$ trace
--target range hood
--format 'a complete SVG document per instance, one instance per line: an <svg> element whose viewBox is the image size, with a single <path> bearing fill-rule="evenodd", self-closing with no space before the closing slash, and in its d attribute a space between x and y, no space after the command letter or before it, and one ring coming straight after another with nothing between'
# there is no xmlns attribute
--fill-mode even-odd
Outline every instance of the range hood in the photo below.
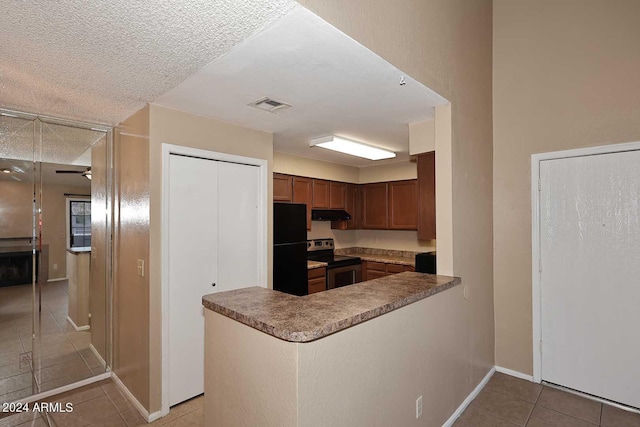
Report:
<svg viewBox="0 0 640 427"><path fill-rule="evenodd" d="M344 210L330 209L312 209L312 221L327 221L350 220L352 216Z"/></svg>

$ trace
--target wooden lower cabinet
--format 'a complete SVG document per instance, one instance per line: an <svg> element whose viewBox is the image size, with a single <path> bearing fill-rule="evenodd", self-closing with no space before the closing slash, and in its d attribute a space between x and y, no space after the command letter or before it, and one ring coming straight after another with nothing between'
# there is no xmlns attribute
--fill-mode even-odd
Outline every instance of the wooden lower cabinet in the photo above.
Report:
<svg viewBox="0 0 640 427"><path fill-rule="evenodd" d="M386 264L386 273L389 274L395 274L400 273L404 271L404 267L403 265L395 264Z"/></svg>
<svg viewBox="0 0 640 427"><path fill-rule="evenodd" d="M362 261L363 281L371 280L386 276L403 272L408 271L415 271L415 268L412 266L398 264L377 262L371 261Z"/></svg>
<svg viewBox="0 0 640 427"><path fill-rule="evenodd" d="M308 270L308 294L311 294L324 291L326 290L326 268L317 268Z"/></svg>

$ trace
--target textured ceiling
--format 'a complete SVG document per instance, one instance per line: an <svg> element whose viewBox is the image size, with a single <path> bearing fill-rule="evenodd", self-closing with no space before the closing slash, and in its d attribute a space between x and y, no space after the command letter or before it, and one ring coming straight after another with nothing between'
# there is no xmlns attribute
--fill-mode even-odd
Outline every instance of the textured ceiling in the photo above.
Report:
<svg viewBox="0 0 640 427"><path fill-rule="evenodd" d="M374 53L301 6L296 6L283 17L262 31L240 43L233 49L154 101L154 103L274 133L274 150L312 158L360 167L375 164L372 161L309 146L309 139L335 134L398 152L398 158L385 161L376 161L375 165L408 159L408 124L433 118L434 106L446 104L447 100L404 73ZM270 97L293 106L273 113L246 105L264 97Z"/></svg>
<svg viewBox="0 0 640 427"><path fill-rule="evenodd" d="M30 1L2 0L0 6L0 107L59 117L113 125L119 123L147 103L174 87L208 63L229 51L232 47L283 15L296 4L293 0L195 0L172 1L150 0L140 1L118 0L109 1L35 0Z"/></svg>
<svg viewBox="0 0 640 427"><path fill-rule="evenodd" d="M104 132L33 120L16 117L0 116L0 159L8 159L44 162L62 164L91 166L91 146L107 137Z"/></svg>

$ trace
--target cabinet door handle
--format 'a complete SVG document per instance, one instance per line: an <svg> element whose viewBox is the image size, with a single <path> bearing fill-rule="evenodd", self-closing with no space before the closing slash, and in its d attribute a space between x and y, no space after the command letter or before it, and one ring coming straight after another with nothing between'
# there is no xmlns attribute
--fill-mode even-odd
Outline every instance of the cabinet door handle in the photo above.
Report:
<svg viewBox="0 0 640 427"><path fill-rule="evenodd" d="M216 285L215 281L214 284L213 282L211 286L213 287L217 286Z"/></svg>

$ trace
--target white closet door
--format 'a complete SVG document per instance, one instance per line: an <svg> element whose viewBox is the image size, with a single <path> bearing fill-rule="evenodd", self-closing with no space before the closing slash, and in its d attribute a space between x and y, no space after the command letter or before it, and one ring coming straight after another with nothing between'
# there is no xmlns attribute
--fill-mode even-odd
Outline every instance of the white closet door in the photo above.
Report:
<svg viewBox="0 0 640 427"><path fill-rule="evenodd" d="M260 231L259 204L260 179L259 174L260 169L255 166L232 163L220 162L218 171L219 205L219 286L217 291L225 291L254 286L267 286L259 281L259 235Z"/></svg>
<svg viewBox="0 0 640 427"><path fill-rule="evenodd" d="M201 302L202 296L214 291L212 284L218 282L218 170L219 162L175 155L170 155L169 223L169 316L170 330L169 345L170 349L169 362L170 405L174 405L204 392L204 309Z"/></svg>
<svg viewBox="0 0 640 427"><path fill-rule="evenodd" d="M640 406L640 152L633 151L545 161L541 161L540 238L542 265L541 279L542 357L541 375L543 380L635 407Z"/></svg>

